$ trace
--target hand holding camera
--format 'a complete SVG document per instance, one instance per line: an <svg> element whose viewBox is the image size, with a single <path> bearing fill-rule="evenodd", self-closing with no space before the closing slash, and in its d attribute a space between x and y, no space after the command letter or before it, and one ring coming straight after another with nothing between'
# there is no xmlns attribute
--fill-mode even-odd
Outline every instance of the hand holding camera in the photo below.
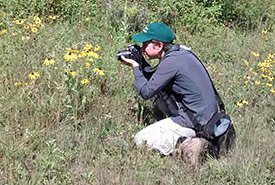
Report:
<svg viewBox="0 0 275 185"><path fill-rule="evenodd" d="M138 64L135 60L128 58L124 57L126 56L121 56L121 60L120 58L121 63L123 63L123 64L131 66L133 68L139 66L139 62Z"/></svg>
<svg viewBox="0 0 275 185"><path fill-rule="evenodd" d="M121 61L121 63L134 67L139 66L139 65L142 61L143 56L142 55L140 51L140 46L136 45L132 45L128 47L127 50L124 50L117 52L117 59Z"/></svg>

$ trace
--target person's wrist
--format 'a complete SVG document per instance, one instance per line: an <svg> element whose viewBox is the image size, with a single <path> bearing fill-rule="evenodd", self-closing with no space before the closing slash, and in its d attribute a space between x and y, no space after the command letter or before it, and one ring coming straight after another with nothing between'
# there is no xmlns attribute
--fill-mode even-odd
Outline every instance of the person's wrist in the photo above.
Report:
<svg viewBox="0 0 275 185"><path fill-rule="evenodd" d="M140 65L137 63L133 63L132 66L132 68L137 67Z"/></svg>

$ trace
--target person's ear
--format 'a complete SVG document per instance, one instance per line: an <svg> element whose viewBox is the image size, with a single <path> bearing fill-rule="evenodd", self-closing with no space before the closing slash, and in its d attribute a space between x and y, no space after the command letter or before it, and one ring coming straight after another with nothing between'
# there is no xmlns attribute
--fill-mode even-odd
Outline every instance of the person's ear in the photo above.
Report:
<svg viewBox="0 0 275 185"><path fill-rule="evenodd" d="M162 42L158 42L157 46L158 46L159 51L161 51L163 48L164 47Z"/></svg>

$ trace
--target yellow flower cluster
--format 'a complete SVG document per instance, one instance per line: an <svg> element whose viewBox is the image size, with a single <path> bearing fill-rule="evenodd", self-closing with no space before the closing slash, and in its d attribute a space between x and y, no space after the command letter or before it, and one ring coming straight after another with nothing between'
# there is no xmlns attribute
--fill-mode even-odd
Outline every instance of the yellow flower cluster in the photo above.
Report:
<svg viewBox="0 0 275 185"><path fill-rule="evenodd" d="M214 72L218 71L217 70L213 64L211 63L207 68L207 69L212 71Z"/></svg>
<svg viewBox="0 0 275 185"><path fill-rule="evenodd" d="M275 53L273 54L269 54L267 58L262 62L260 62L258 63L258 67L259 67L262 73L262 77L265 78L266 78L270 81L273 81L274 79L274 66L275 62L274 57L275 59Z"/></svg>
<svg viewBox="0 0 275 185"><path fill-rule="evenodd" d="M69 62L72 62L78 60L76 59L80 59L88 57L88 61L92 62L95 57L95 59L99 59L101 58L98 53L95 53L101 50L100 46L96 46L93 51L92 47L93 48L92 44L86 44L83 49L82 51L75 50L71 49L67 49L67 50L64 55L64 59Z"/></svg>
<svg viewBox="0 0 275 185"><path fill-rule="evenodd" d="M34 33L38 32L39 27L44 27L44 24L42 22L42 18L40 18L37 16L32 16L27 19L16 19L12 21L13 24L22 26L24 29L29 30L29 31Z"/></svg>
<svg viewBox="0 0 275 185"><path fill-rule="evenodd" d="M16 19L18 20L13 20L12 23L14 24L21 25L25 23L26 19Z"/></svg>
<svg viewBox="0 0 275 185"><path fill-rule="evenodd" d="M85 44L82 50L68 49L67 48L63 56L64 60L71 63L66 63L65 66L67 65L67 69L66 73L72 77L76 77L74 81L83 85L88 84L90 79L86 78L92 74L101 76L105 75L103 69L94 67L92 62L96 59L101 59L100 55L97 53L101 51L101 47L97 45L95 47L91 44ZM11 36L18 36L24 41L31 40L32 37L44 26L44 19L47 24L53 23L53 20L56 20L58 18L54 15L50 15L45 18L37 17L39 16L31 16L23 19L21 18L17 18L10 22L5 22L7 23L0 22L0 34L10 33ZM33 82L39 78L40 78L40 71L33 71L27 75L29 80L26 82L18 82L13 85L17 86L28 86L29 83ZM57 62L55 58L51 57L48 57L43 59L42 65L47 66L53 65ZM8 30L4 29L6 25L11 25ZM88 19L85 21L90 21L90 18ZM80 63L82 60L85 63ZM79 62L73 62L78 60Z"/></svg>
<svg viewBox="0 0 275 185"><path fill-rule="evenodd" d="M84 76L90 73L90 71L91 67L95 75L104 76L105 74L103 69L94 67L93 69L92 66L93 63L92 63L95 59L99 59L101 58L99 54L96 52L98 52L102 49L101 48L100 46L93 47L93 45L91 44L85 44L82 50L69 49L67 48L65 53L63 57L66 62L72 62L74 63L70 63L68 66L75 68L76 68L81 64L80 71L80 72L77 73L76 71L67 71L67 75L68 74L74 77L77 76L79 77L77 78L81 78L81 76ZM89 79L87 78L85 78L79 82L82 85L89 83ZM81 61L85 61L86 62L82 64L80 63ZM86 70L82 72L81 73L81 70ZM78 62L74 62L76 61L78 61Z"/></svg>
<svg viewBox="0 0 275 185"><path fill-rule="evenodd" d="M275 60L274 62L275 54L275 53L271 54L269 54L267 58L262 61L258 62L256 65L251 64L246 60L244 60L244 62L245 68L249 69L249 73L247 74L243 77L245 81L244 82L244 87L247 87L248 84L263 85L268 88L270 88L274 86L274 79L275 73L274 68ZM259 53L253 52L252 51L252 55L256 57L259 57L260 55ZM272 89L269 91L273 93L275 91Z"/></svg>
<svg viewBox="0 0 275 185"><path fill-rule="evenodd" d="M22 18L18 18L11 21L11 24L10 22L6 22L6 23L1 22L0 25L4 25L3 27L5 27L5 25L13 25L7 30L7 28L0 30L0 35L5 33L9 33L13 36L20 36L23 41L31 39L30 38L31 34L39 32L40 29L44 27L43 18L41 18L37 16L28 16L30 17ZM44 19L47 19L53 20L57 19L57 17L53 15L51 15Z"/></svg>
<svg viewBox="0 0 275 185"><path fill-rule="evenodd" d="M207 65L207 70L210 71L211 71L215 73L220 76L221 76L225 75L221 72L218 72L217 68L211 63L208 67Z"/></svg>
<svg viewBox="0 0 275 185"><path fill-rule="evenodd" d="M248 105L248 101L247 100L243 100L241 101L236 103L237 106L241 107L245 105Z"/></svg>

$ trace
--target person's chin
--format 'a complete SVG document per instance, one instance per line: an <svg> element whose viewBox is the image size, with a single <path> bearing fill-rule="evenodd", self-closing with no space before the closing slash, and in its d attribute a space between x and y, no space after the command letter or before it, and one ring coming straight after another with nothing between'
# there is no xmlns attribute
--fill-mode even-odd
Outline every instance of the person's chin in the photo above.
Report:
<svg viewBox="0 0 275 185"><path fill-rule="evenodd" d="M146 55L143 56L148 60L150 59L150 57Z"/></svg>

